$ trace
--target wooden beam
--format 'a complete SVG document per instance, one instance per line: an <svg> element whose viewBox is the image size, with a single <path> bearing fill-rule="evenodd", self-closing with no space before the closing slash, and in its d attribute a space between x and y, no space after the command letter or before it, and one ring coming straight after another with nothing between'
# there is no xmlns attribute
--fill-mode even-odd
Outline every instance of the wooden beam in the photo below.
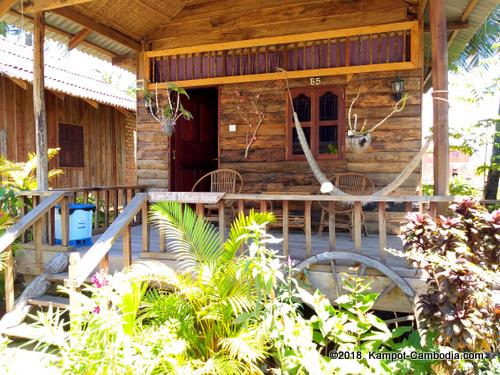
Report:
<svg viewBox="0 0 500 375"><path fill-rule="evenodd" d="M86 3L93 1L94 0L34 0L33 5L25 7L24 11L28 13L32 13L42 11L52 10L64 7L76 5Z"/></svg>
<svg viewBox="0 0 500 375"><path fill-rule="evenodd" d="M91 30L115 41L133 50L137 51L141 51L141 43L114 29L96 21L95 20L76 11L72 9L68 8L61 8L54 10L54 13L58 14Z"/></svg>
<svg viewBox="0 0 500 375"><path fill-rule="evenodd" d="M17 78L11 77L7 77L7 78L21 88L25 90L27 90L29 85L28 82Z"/></svg>
<svg viewBox="0 0 500 375"><path fill-rule="evenodd" d="M1 16L8 12L18 1L19 0L0 0L0 16Z"/></svg>
<svg viewBox="0 0 500 375"><path fill-rule="evenodd" d="M417 17L419 21L423 21L424 16L428 6L428 0L420 0L420 3L418 8Z"/></svg>
<svg viewBox="0 0 500 375"><path fill-rule="evenodd" d="M48 191L48 177L47 132L47 122L45 100L44 69L44 48L45 26L45 12L36 12L34 17L33 58L33 93L34 113L36 140L37 168L36 167L37 183L37 190Z"/></svg>
<svg viewBox="0 0 500 375"><path fill-rule="evenodd" d="M448 22L447 25L447 30L449 31L453 31L457 30L466 29L470 27L469 22L467 21L455 21L453 22ZM428 24L427 23L424 27L424 32L429 33L430 31L430 25Z"/></svg>
<svg viewBox="0 0 500 375"><path fill-rule="evenodd" d="M384 33L394 31L410 30L418 25L418 21L407 21L387 24L366 26L317 32L270 37L242 40L238 41L207 44L197 46L173 48L166 50L157 50L145 52L148 57L156 57L180 55L193 53L217 51L264 46L281 44L305 42L326 39L332 39L345 37Z"/></svg>
<svg viewBox="0 0 500 375"><path fill-rule="evenodd" d="M111 58L117 56L116 54L106 49L87 41L82 41L81 44L87 46L85 47L91 48L100 53ZM46 25L46 30L70 39L74 36L67 32L49 25ZM33 23L33 18L29 15L25 15L11 9L8 13L10 15L31 23Z"/></svg>
<svg viewBox="0 0 500 375"><path fill-rule="evenodd" d="M412 62L400 62L398 63L387 63L345 67L331 68L313 69L300 71L280 72L249 75L207 78L172 82L178 86L186 88L191 87L211 86L235 83L254 82L283 79L287 78L291 79L300 78L305 78L313 76L327 76L389 71L406 70L416 69L418 66ZM166 83L162 82L157 84L155 83L147 85L149 90L154 90L155 88L162 89L166 88Z"/></svg>
<svg viewBox="0 0 500 375"><path fill-rule="evenodd" d="M51 93L59 99L61 100L65 100L65 98L66 94L61 92L50 90Z"/></svg>
<svg viewBox="0 0 500 375"><path fill-rule="evenodd" d="M91 106L97 109L99 107L99 103L94 100L93 100L86 98L82 98L83 102L84 101Z"/></svg>
<svg viewBox="0 0 500 375"><path fill-rule="evenodd" d="M87 28L83 28L69 40L68 45L68 50L72 50L77 47L80 43L84 41L87 36L93 31Z"/></svg>
<svg viewBox="0 0 500 375"><path fill-rule="evenodd" d="M434 148L433 152L434 164L434 194L439 195L447 195L449 190L449 146L448 123L448 111L449 107L448 98L448 50L446 20L446 10L443 0L430 0L429 7L431 34L432 60L433 113L433 138ZM440 212L445 207L440 206Z"/></svg>

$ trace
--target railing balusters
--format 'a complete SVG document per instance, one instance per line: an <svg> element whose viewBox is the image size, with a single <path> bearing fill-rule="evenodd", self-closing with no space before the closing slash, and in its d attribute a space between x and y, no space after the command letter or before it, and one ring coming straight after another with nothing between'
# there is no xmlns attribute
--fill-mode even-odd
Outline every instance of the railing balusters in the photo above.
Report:
<svg viewBox="0 0 500 375"><path fill-rule="evenodd" d="M312 253L312 242L311 233L312 235L311 226L311 213L312 201L307 201L305 202L304 223L305 228L306 244L306 257L310 257Z"/></svg>
<svg viewBox="0 0 500 375"><path fill-rule="evenodd" d="M61 245L64 246L68 246L69 242L69 206L68 208L69 203L69 199L66 197L64 197L60 204L61 210Z"/></svg>
<svg viewBox="0 0 500 375"><path fill-rule="evenodd" d="M43 219L44 215L38 219L35 223L33 232L35 249L35 260L36 268L38 273L43 273L43 253L42 255L43 247Z"/></svg>
<svg viewBox="0 0 500 375"><path fill-rule="evenodd" d="M113 199L114 197L113 204L113 208L114 212L113 221L118 217L119 213L119 189L114 189L113 192L114 190Z"/></svg>
<svg viewBox="0 0 500 375"><path fill-rule="evenodd" d="M6 253L4 260L4 279L5 301L5 306L6 312L11 312L14 308L14 264L12 248L10 245L5 251Z"/></svg>
<svg viewBox="0 0 500 375"><path fill-rule="evenodd" d="M330 251L334 251L336 247L336 231L335 224L336 226L335 219L335 202L331 201L329 202L328 203L328 214L329 236L329 249Z"/></svg>
<svg viewBox="0 0 500 375"><path fill-rule="evenodd" d="M104 194L104 225L106 228L109 227L110 218L109 217L109 209L110 191L107 189L105 189Z"/></svg>
<svg viewBox="0 0 500 375"><path fill-rule="evenodd" d="M385 249L387 246L386 220L386 202L378 202L378 221L379 229L378 227L379 233L379 256L381 260L385 265L386 261L386 253Z"/></svg>
<svg viewBox="0 0 500 375"><path fill-rule="evenodd" d="M149 207L147 201L142 209L142 242L142 252L149 252L150 250L150 226L148 218L148 213Z"/></svg>
<svg viewBox="0 0 500 375"><path fill-rule="evenodd" d="M224 200L220 200L222 201L218 204L219 228L219 230L221 238L224 239L225 235L225 209Z"/></svg>
<svg viewBox="0 0 500 375"><path fill-rule="evenodd" d="M132 251L131 230L131 224L129 223L125 228L123 232L123 266L125 267L129 267L132 263Z"/></svg>
<svg viewBox="0 0 500 375"><path fill-rule="evenodd" d="M95 192L95 203L96 209L94 212L94 230L97 230L99 227L99 217L100 203L99 205L100 197L100 191L97 189Z"/></svg>
<svg viewBox="0 0 500 375"><path fill-rule="evenodd" d="M286 199L283 202L283 256L287 257L289 254L289 203Z"/></svg>
<svg viewBox="0 0 500 375"><path fill-rule="evenodd" d="M354 214L353 227L352 229L354 233L354 247L356 252L361 252L361 244L362 222L362 206L361 202L355 200L354 205L354 209L353 216Z"/></svg>

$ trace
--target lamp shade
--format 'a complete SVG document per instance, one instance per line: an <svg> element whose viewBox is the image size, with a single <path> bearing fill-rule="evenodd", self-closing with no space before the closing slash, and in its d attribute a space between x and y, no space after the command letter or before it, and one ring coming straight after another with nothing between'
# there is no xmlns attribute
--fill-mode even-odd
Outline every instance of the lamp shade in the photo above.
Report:
<svg viewBox="0 0 500 375"><path fill-rule="evenodd" d="M403 97L404 89L404 81L397 75L395 79L391 82L392 92L392 97L395 101L399 101Z"/></svg>

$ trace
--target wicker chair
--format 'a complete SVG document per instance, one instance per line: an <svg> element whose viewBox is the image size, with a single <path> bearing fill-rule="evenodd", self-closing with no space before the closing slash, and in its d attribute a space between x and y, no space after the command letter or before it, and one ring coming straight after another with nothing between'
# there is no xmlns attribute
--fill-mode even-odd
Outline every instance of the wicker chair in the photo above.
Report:
<svg viewBox="0 0 500 375"><path fill-rule="evenodd" d="M334 176L330 180L334 185L344 192L351 195L371 195L374 191L374 183L367 177L363 175L354 173L342 173ZM335 215L344 216L348 218L347 222L336 222L336 227L347 229L352 235L354 202L335 202ZM318 233L319 236L321 236L328 212L328 205L323 202L319 202L322 209ZM362 229L366 237L367 235L367 231L363 211L361 215L362 221Z"/></svg>
<svg viewBox="0 0 500 375"><path fill-rule="evenodd" d="M240 193L243 187L243 180L240 173L231 169L218 169L204 175L193 184L192 192L195 192L205 181L210 180L210 188L209 192L215 192L236 193ZM205 217L210 220L218 220L217 215L213 216L212 212L218 210L218 205L205 205L204 207L207 211ZM225 202L225 207L231 208L234 217L236 213L235 206L235 201L229 200Z"/></svg>

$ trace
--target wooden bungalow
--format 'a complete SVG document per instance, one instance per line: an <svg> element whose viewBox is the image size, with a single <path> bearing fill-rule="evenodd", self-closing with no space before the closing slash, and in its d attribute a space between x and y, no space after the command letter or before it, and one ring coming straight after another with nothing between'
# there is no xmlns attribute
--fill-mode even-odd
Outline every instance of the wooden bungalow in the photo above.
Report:
<svg viewBox="0 0 500 375"><path fill-rule="evenodd" d="M56 58L47 54L45 62L45 79L46 85L45 96L47 115L47 126L48 148L61 148L58 157L50 163L50 167L63 169L63 174L53 183L54 187L71 188L90 186L136 185L134 140L135 132L135 101L124 93L108 84L86 74ZM21 45L0 37L0 153L12 161L25 161L29 152L36 151L33 107L33 51L31 47Z"/></svg>
<svg viewBox="0 0 500 375"><path fill-rule="evenodd" d="M159 237L147 224L149 204L162 200L172 200L193 205L201 216L206 205L218 205L218 225L223 237L227 223L225 214L234 203L241 212L251 205L263 210L280 207L281 254L304 261L325 293L333 299L337 292L337 271L350 272L352 261L362 265L360 273L374 281L373 288L383 294L378 308L396 311L411 311L409 300L425 286L423 278L400 259L384 252L387 247L401 249L397 237L388 235L388 203L396 203L406 211L425 210L435 214L456 197L448 197L448 62L454 60L496 4L495 0L380 0L278 0L194 0L152 1L140 0L32 0L21 7L18 0L0 0L0 17L11 22L33 24L35 47L35 121L43 133L45 128L44 109L37 100L41 95L40 71L44 33L74 46L111 59L115 63L137 71L138 87L162 93L170 82L187 89L190 99L184 104L194 117L192 121L178 120L173 137L167 136L145 107L142 89L137 94L137 183L148 187L148 193L139 193L124 202L116 219L86 253L69 251L69 275L51 276L51 280L67 279L70 288L78 288L97 267L109 268L111 249L120 249L119 267L129 265L137 256L165 260L176 266L175 255L168 253L168 239ZM285 78L289 83L294 107L298 113L314 159L327 177L340 172L354 172L371 178L377 190L391 183L422 150L421 106L423 89L433 86L434 108L434 176L436 197L422 197L418 193L421 172L417 167L391 195L320 195L318 183L305 160L292 119ZM369 149L359 155L345 148L350 104L360 94L352 109L361 124L366 117L369 126L382 120L394 106L392 84L398 77L404 81L407 105L373 132ZM13 240L37 222L59 201L63 205L62 244L68 241L66 206L73 193L43 191L44 200L0 240L0 252L10 249ZM187 193L202 174L220 167L239 171L244 181L242 193ZM335 214L327 218L328 235L320 238L313 231L313 210L318 200L333 213L337 202L353 202L352 237L337 232ZM363 205L373 205L372 220L379 235L362 238ZM41 273L50 257L39 239L34 248L34 269ZM6 276L7 310L15 310L11 266ZM290 231L297 218L297 211L301 211L301 232ZM40 305L51 304L50 299L31 301ZM142 227L130 228L142 217ZM47 147L42 136L36 144ZM253 131L259 122L263 118L254 139Z"/></svg>

